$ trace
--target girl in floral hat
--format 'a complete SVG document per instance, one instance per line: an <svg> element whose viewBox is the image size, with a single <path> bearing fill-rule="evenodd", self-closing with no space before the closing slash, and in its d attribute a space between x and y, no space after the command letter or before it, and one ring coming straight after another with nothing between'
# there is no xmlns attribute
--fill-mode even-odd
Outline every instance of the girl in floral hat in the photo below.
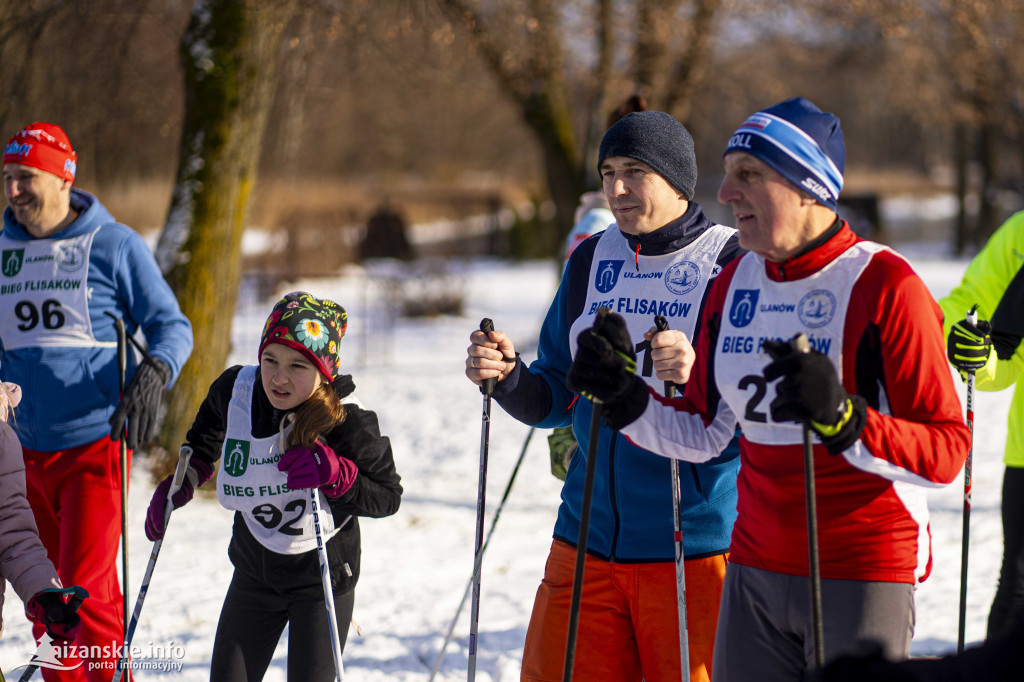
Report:
<svg viewBox="0 0 1024 682"><path fill-rule="evenodd" d="M337 303L302 292L289 293L274 306L262 332L257 365L229 367L212 385L182 446L191 450L190 468L180 491L170 497L175 509L186 504L219 464L216 494L222 505L236 511L228 553L235 569L222 609L212 654L211 681L262 680L285 625L289 623L288 680L335 680L332 644L326 614L309 489L318 489L319 530L326 543L341 643L344 647L360 568L359 516L382 518L397 512L402 491L388 438L380 435L377 418L354 398L352 376L339 373L340 343L346 331L347 313ZM149 507L145 526L147 538L154 541L164 536L164 511L172 480L170 476L158 485Z"/></svg>

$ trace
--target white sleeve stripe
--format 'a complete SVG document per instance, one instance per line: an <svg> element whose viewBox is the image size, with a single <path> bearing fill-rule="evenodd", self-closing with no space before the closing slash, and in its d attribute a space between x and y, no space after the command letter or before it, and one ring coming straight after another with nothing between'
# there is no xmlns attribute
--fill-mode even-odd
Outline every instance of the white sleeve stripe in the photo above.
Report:
<svg viewBox="0 0 1024 682"><path fill-rule="evenodd" d="M873 474L894 482L909 483L928 488L940 488L945 486L946 484L933 481L875 456L858 440L851 446L842 452L843 458L852 466L862 471Z"/></svg>
<svg viewBox="0 0 1024 682"><path fill-rule="evenodd" d="M697 463L705 462L720 455L735 434L736 420L731 410L724 401L719 401L719 408L712 422L706 427L701 415L679 410L652 398L639 419L622 429L622 433L636 445L661 456Z"/></svg>

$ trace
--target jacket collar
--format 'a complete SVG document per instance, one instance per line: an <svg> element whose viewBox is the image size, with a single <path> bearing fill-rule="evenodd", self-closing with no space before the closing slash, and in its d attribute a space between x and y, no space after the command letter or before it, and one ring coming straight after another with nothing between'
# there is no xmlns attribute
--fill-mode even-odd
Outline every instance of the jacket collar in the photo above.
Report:
<svg viewBox="0 0 1024 682"><path fill-rule="evenodd" d="M675 220L652 232L640 235L633 235L622 232L628 243L631 251L635 254L646 256L659 256L675 252L683 248L695 240L712 225L711 220L707 217L698 203L694 201L690 201L686 212Z"/></svg>
<svg viewBox="0 0 1024 682"><path fill-rule="evenodd" d="M823 233L802 248L783 262L765 261L766 274L774 281L788 281L802 279L815 273L839 256L860 239L849 227L847 223L837 217L836 221Z"/></svg>

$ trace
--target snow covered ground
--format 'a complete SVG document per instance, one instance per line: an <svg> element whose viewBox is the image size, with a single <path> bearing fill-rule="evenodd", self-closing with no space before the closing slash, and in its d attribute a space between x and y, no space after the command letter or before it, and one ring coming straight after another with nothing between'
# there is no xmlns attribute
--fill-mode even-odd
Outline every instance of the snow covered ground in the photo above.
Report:
<svg viewBox="0 0 1024 682"><path fill-rule="evenodd" d="M398 321L390 334L364 334L364 322L379 320L379 302L362 278L297 282L287 289L303 288L337 300L348 308L351 322L343 350L362 402L379 413L383 432L391 437L405 492L400 512L391 518L363 521L363 573L357 589L355 617L363 636L351 631L345 654L346 676L359 682L426 680L472 569L479 459L481 395L463 376L463 360L469 332L487 315L513 337L530 360L540 323L557 283L557 270L549 263L512 264L478 260L466 265L467 301L465 316ZM136 671L136 679L206 680L220 605L232 571L226 552L232 517L211 498L199 498L173 516L134 642L143 652L140 658L182 666L180 672ZM484 561L477 678L483 682L516 680L533 598L541 577L559 500L560 483L549 474L545 431L536 432ZM978 395L967 627L968 643L982 639L1002 553L999 507L1003 447L1010 392ZM935 563L933 573L917 592L917 625L912 654L928 655L948 652L956 648L960 565L962 479L930 494ZM488 527L529 430L494 407L487 492ZM152 490L145 459L138 458L130 492L130 597L133 604L151 549L141 527ZM944 246L903 248L937 298L958 283L968 261L946 259ZM9 590L3 613L6 626L0 648L0 668L6 671L25 663L35 648L17 596ZM232 364L254 361L260 327L273 301L255 301L246 289L237 309ZM463 679L466 668L469 610L466 605L442 667L446 680ZM266 680L285 681L286 647L283 637Z"/></svg>

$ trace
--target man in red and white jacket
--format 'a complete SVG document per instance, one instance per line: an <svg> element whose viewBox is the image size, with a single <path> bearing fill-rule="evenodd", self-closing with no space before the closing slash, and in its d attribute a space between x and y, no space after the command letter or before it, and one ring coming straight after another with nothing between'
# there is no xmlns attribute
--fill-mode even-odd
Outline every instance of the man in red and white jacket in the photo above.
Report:
<svg viewBox="0 0 1024 682"><path fill-rule="evenodd" d="M965 462L969 435L946 361L940 310L909 264L889 248L858 238L835 213L846 152L838 119L798 97L753 114L730 139L718 200L733 207L741 246L751 252L725 267L709 292L696 345L696 360L682 399L659 398L626 370L631 350L621 340L615 315L608 315L580 336L580 349L569 375L570 386L605 402L605 419L637 445L670 457L701 463L716 456L741 425L738 515L732 535L714 659L715 682L794 680L814 663L810 608L802 423L815 431L814 456L825 654L829 660L848 652L862 639L876 639L890 658L907 657L914 624L913 585L927 577L931 563L925 488L951 483ZM811 350L790 340L804 333Z"/></svg>

